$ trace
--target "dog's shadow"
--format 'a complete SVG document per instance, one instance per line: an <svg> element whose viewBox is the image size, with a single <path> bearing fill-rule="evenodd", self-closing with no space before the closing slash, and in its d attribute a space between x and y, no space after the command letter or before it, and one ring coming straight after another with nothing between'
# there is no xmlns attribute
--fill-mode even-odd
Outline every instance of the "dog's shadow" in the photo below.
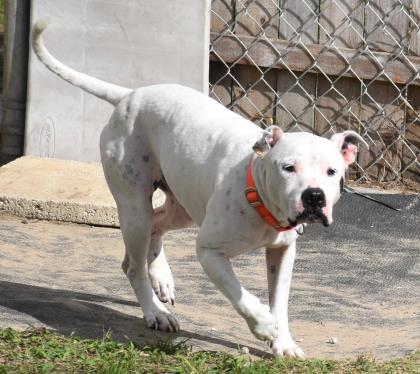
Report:
<svg viewBox="0 0 420 374"><path fill-rule="evenodd" d="M195 340L231 349L238 349L238 344L221 338L199 334L189 331L182 330L178 333L166 333L149 329L142 318L131 315L118 311L118 305L123 306L138 306L135 302L115 298L65 290L59 290L36 286L4 281L0 281L0 305L11 310L7 314L11 314L12 310L28 315L53 329L59 334L67 336L72 334L87 339L102 339L107 332L111 332L112 338L120 342L134 341L141 346L150 345L155 345L160 341L186 342ZM268 356L267 352L250 347L250 354L257 356ZM117 308L111 308L106 305L111 303Z"/></svg>

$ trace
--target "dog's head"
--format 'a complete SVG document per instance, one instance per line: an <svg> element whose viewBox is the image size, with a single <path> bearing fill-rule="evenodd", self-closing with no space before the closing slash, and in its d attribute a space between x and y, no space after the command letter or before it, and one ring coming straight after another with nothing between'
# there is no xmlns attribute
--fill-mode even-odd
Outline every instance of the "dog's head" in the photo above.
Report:
<svg viewBox="0 0 420 374"><path fill-rule="evenodd" d="M282 221L294 226L301 223L312 223L319 222L327 226L332 223L332 214L333 206L338 200L343 189L345 170L356 160L358 141L368 145L355 131L347 131L334 135L330 140L307 133L284 133L278 126L272 126L265 130L252 148L262 160L263 176L260 182L264 184L264 188L270 200L282 217L278 217Z"/></svg>

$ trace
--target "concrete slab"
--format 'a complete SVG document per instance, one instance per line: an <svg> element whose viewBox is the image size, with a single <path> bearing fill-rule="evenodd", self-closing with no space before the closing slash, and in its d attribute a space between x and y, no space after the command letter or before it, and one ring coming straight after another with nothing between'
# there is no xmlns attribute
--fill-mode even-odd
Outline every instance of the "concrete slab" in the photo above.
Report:
<svg viewBox="0 0 420 374"><path fill-rule="evenodd" d="M104 80L131 88L160 83L180 83L204 92L208 91L208 60L210 0L200 1L181 0L168 2L164 0L121 1L113 0L39 0L31 2L31 25L40 19L50 19L50 25L45 34L45 41L48 48L58 59L75 69ZM110 115L112 108L109 104L101 101L64 82L49 71L38 61L31 49L29 61L28 92L24 155L60 158L91 162L99 162L99 134Z"/></svg>
<svg viewBox="0 0 420 374"><path fill-rule="evenodd" d="M194 255L195 229L169 233L165 238L166 253L174 275L177 294L176 307L171 309L180 321L182 330L179 334L164 334L147 329L130 287L120 267L124 251L120 230L41 221L21 221L17 218L2 216L0 221L0 326L24 328L29 324L42 325L55 329L58 333L100 338L109 328L115 338L121 341L132 339L142 344L154 342L158 339L190 339L188 343L196 349L235 351L241 346L248 346L252 354L263 355L269 352L265 344L256 340L225 298L216 290L201 269ZM289 311L292 333L309 357L354 357L363 352L371 352L380 360L404 355L414 349L420 349L420 295L418 291L420 287L420 203L417 196L380 195L376 197L404 210L396 212L353 195L344 195L335 210L335 222L331 227L311 226L299 240ZM266 302L267 298L263 251L255 251L235 259L234 266L242 282L248 289ZM328 344L330 337L338 338L337 344Z"/></svg>
<svg viewBox="0 0 420 374"><path fill-rule="evenodd" d="M30 157L22 157L0 168L0 210L22 217L104 225L117 225L118 221L115 204L105 182L100 164L90 164L64 160Z"/></svg>
<svg viewBox="0 0 420 374"><path fill-rule="evenodd" d="M108 189L100 163L84 163L73 161L45 158L39 158L27 156L18 159L0 168L0 211L22 217L89 224L94 225L119 226L115 202ZM162 204L164 200L164 195L158 191L154 196L154 206Z"/></svg>

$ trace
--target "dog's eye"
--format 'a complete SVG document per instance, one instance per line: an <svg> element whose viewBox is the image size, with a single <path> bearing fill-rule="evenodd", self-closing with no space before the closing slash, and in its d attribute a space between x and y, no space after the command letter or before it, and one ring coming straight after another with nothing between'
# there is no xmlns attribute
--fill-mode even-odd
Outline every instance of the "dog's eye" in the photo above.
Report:
<svg viewBox="0 0 420 374"><path fill-rule="evenodd" d="M334 176L337 172L338 171L332 168L329 168L327 171L327 175L330 176Z"/></svg>
<svg viewBox="0 0 420 374"><path fill-rule="evenodd" d="M295 172L295 168L294 165L283 165L283 170L284 170L291 173Z"/></svg>

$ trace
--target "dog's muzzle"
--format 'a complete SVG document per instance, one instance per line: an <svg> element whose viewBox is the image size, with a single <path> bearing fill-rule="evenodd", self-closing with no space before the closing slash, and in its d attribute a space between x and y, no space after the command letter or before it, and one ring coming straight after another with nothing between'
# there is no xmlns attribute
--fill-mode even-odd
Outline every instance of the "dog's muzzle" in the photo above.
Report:
<svg viewBox="0 0 420 374"><path fill-rule="evenodd" d="M301 198L303 204L304 210L298 215L294 221L289 219L289 223L294 226L301 223L312 223L321 222L325 227L329 226L329 222L327 218L322 209L326 206L326 199L325 194L322 189L318 188L308 188L303 191Z"/></svg>

